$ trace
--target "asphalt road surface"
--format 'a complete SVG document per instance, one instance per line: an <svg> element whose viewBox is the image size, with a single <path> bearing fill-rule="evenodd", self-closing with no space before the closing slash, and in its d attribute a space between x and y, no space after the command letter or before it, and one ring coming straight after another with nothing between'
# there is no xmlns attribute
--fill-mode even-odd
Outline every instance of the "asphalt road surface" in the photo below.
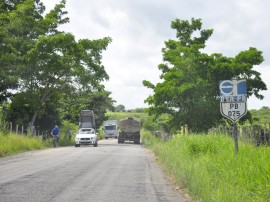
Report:
<svg viewBox="0 0 270 202"><path fill-rule="evenodd" d="M28 152L14 156L0 159L0 202L44 202L42 201L54 202L92 201L99 202L108 201L112 202L153 201L179 201L187 201L184 195L177 190L173 186L157 164L152 153L146 149L141 145L136 145L131 143L121 144L117 144L117 140L113 139L99 141L98 147L89 146L73 147L60 147L38 151Z"/></svg>

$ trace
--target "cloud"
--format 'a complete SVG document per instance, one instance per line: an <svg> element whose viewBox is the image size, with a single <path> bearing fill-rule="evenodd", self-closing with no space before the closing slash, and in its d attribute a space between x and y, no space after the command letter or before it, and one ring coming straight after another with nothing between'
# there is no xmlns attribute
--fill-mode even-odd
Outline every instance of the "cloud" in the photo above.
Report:
<svg viewBox="0 0 270 202"><path fill-rule="evenodd" d="M171 21L177 18L185 20L189 20L193 17L202 19L204 29L213 29L214 33L207 42L206 53L222 53L224 56L233 57L241 51L249 49L249 47L255 47L263 52L265 60L262 65L256 68L257 71L261 72L263 81L268 84L270 80L269 74L270 60L270 49L268 43L268 33L270 33L270 25L268 21L270 14L268 10L270 6L270 2L266 0L257 1L253 0L229 0L225 1L185 0L114 0L67 0L66 10L70 19L70 23L61 27L65 31L73 33L77 39L85 38L92 39L102 38L108 36L112 37L113 41L103 55L103 64L110 77L109 81L105 83L106 89L112 92L112 98L116 100L118 104L123 104L128 109L148 106L143 102L152 92L141 84L143 80L148 80L154 83L158 82L160 73L157 67L162 61L162 55L161 50L164 45L164 41L171 39L175 39L175 31L170 28ZM255 109L270 105L270 93L267 91L262 93L265 97L264 102L254 98L248 99L248 107ZM52 8L58 2L54 0L45 0L44 3L46 7Z"/></svg>

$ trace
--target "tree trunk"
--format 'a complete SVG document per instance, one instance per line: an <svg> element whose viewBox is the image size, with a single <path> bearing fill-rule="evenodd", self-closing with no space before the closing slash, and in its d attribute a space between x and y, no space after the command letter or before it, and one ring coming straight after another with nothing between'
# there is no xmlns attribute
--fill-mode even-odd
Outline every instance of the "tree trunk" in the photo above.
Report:
<svg viewBox="0 0 270 202"><path fill-rule="evenodd" d="M51 93L49 88L47 91L45 91L41 98L41 104L44 104L46 100L50 98L52 94L52 91ZM29 126L31 129L34 125L37 115L39 111L40 110L35 110L31 119L31 123L30 121Z"/></svg>
<svg viewBox="0 0 270 202"><path fill-rule="evenodd" d="M35 111L29 124L29 126L31 129L34 125L34 123L36 119L38 112L38 110L35 110Z"/></svg>

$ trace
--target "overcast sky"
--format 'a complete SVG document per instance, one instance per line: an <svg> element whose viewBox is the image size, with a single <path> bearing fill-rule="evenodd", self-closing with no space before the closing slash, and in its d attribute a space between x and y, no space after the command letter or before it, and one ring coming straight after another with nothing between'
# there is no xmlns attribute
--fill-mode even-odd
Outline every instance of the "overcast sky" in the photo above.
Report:
<svg viewBox="0 0 270 202"><path fill-rule="evenodd" d="M111 37L113 41L103 55L103 64L110 77L109 81L104 83L108 91L112 92L111 97L118 102L115 105L122 104L128 109L147 107L144 101L152 92L141 84L144 79L155 83L159 81L160 72L157 67L162 61L162 55L161 50L164 46L164 41L171 39L175 39L176 32L170 28L171 21L177 18L184 20L189 20L193 17L202 19L203 29L213 29L214 33L207 42L205 51L208 53L220 53L228 57L233 57L241 51L254 47L263 52L264 62L254 69L262 73L261 78L268 86L270 79L270 45L269 41L270 31L270 11L270 0L167 0L67 0L66 10L70 19L70 23L61 27L62 30L73 33L77 39L87 38L90 39L99 39L107 36ZM261 93L266 97L262 101L252 97L248 99L248 109L258 109L264 106L270 106L270 90ZM42 0L47 9L51 9L59 0Z"/></svg>

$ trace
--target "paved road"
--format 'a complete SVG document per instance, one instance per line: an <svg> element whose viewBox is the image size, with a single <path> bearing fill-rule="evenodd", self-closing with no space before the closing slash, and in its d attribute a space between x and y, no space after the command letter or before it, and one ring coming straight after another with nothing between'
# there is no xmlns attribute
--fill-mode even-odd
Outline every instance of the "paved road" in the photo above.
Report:
<svg viewBox="0 0 270 202"><path fill-rule="evenodd" d="M72 147L63 147L48 149L40 151L29 152L10 157L0 159L0 202L21 202L44 202L42 201L55 202L92 201L99 202L108 201L112 202L153 201L186 201L183 195L180 194L170 183L156 163L152 153L140 145L129 144L127 143L118 145L115 139L101 140L98 147L88 146L82 146L78 148Z"/></svg>

